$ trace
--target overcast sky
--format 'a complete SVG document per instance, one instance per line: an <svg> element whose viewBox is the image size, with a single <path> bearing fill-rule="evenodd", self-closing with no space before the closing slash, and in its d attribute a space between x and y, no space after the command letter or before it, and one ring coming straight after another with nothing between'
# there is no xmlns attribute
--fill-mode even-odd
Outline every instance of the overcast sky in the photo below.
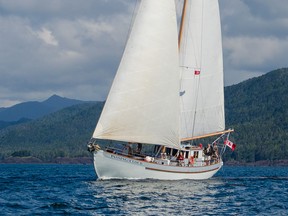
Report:
<svg viewBox="0 0 288 216"><path fill-rule="evenodd" d="M136 0L0 0L0 107L7 107L20 102L31 101L42 101L55 94L65 97L83 100L105 100L120 60L124 47L130 24ZM288 66L288 0L220 0L224 55L225 86L232 85L252 77L258 76L275 69Z"/></svg>

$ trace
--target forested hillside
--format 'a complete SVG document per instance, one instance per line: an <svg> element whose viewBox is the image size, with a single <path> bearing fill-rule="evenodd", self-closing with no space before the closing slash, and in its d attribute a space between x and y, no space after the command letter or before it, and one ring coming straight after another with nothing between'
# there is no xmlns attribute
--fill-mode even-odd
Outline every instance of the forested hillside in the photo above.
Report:
<svg viewBox="0 0 288 216"><path fill-rule="evenodd" d="M233 137L238 145L236 150L231 156L236 160L241 161L252 162L262 160L271 160L288 159L288 69L286 68L270 72L260 77L254 78L233 86L226 87L225 92L226 122L227 127L231 127L235 129Z"/></svg>
<svg viewBox="0 0 288 216"><path fill-rule="evenodd" d="M288 69L279 69L271 72L259 77L251 79L236 85L230 86L225 88L226 128L235 128L235 132L231 135L231 139L237 144L237 149L232 153L229 149L225 155L225 160L229 160L233 159L238 161L249 162L264 160L273 160L288 159ZM12 156L31 156L36 157L45 162L49 162L58 157L73 157L92 156L86 150L86 145L91 136L100 115L103 105L102 101L101 102L90 103L75 105L36 120L8 127L0 130L0 160Z"/></svg>
<svg viewBox="0 0 288 216"><path fill-rule="evenodd" d="M86 145L91 136L101 111L103 107L103 103L98 102L96 103L88 103L76 105L64 109L37 120L22 124L10 127L0 130L0 149L1 147L0 159L6 158L12 155L15 156L31 156L36 157L44 161L48 162L58 157L75 157L90 156L86 149Z"/></svg>

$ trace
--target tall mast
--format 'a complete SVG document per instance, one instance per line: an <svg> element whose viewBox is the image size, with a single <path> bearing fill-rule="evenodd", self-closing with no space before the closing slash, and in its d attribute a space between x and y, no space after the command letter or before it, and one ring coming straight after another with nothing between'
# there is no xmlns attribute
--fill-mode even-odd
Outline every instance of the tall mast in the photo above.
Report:
<svg viewBox="0 0 288 216"><path fill-rule="evenodd" d="M182 38L183 28L184 22L186 11L187 4L187 0L184 0L184 2L182 12L181 22L180 27L178 41L178 48L180 48L180 46Z"/></svg>

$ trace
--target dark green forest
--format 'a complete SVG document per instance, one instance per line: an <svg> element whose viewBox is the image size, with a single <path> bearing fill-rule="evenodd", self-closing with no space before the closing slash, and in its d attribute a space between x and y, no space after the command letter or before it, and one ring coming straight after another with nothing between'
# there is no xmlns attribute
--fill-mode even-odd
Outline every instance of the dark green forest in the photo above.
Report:
<svg viewBox="0 0 288 216"><path fill-rule="evenodd" d="M225 155L225 160L234 160L244 162L252 162L264 160L275 160L288 159L288 69L286 68L270 72L260 77L250 79L236 85L225 87L225 102L226 124L226 128L234 128L235 132L231 135L231 139L237 144L237 148L233 153L229 148ZM92 156L85 148L93 132L103 107L104 102L95 102L76 105L69 107L35 120L15 125L0 129L0 161L10 157L35 157L44 162L52 162L55 158L64 157L71 158Z"/></svg>
<svg viewBox="0 0 288 216"><path fill-rule="evenodd" d="M86 145L90 138L95 127L103 107L103 102L97 102L93 103L86 103L72 106L39 119L0 130L0 149L1 147L0 159L4 159L10 156L26 157L31 156L36 157L46 162L49 162L58 157L79 157L90 156L86 149Z"/></svg>
<svg viewBox="0 0 288 216"><path fill-rule="evenodd" d="M232 136L237 144L237 149L230 157L238 161L252 162L262 160L272 160L288 159L288 69L284 68L270 72L260 77L250 79L239 84L231 86L225 88L225 101L226 123L227 127L235 128L235 132Z"/></svg>

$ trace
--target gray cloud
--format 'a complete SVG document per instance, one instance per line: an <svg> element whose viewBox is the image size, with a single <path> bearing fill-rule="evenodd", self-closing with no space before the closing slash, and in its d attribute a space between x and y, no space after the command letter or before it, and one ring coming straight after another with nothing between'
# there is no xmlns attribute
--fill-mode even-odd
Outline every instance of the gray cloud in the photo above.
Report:
<svg viewBox="0 0 288 216"><path fill-rule="evenodd" d="M0 0L0 71L1 75L0 84L0 106L8 106L18 102L34 100L43 100L55 93L67 97L85 100L105 100L106 96L119 63L135 6L136 0L87 0L83 1L75 0ZM287 0L220 0L224 53L225 79L226 85L237 83L245 79L262 74L276 68L287 66L285 52L288 47L288 7Z"/></svg>
<svg viewBox="0 0 288 216"><path fill-rule="evenodd" d="M0 93L0 107L18 102L29 100L43 100L55 93L63 96L87 100L104 100L106 96L118 64L128 30L134 4L127 5L129 1L104 0L100 1L88 0L84 1L68 0L61 1L55 0L25 0L21 1L13 0L0 1L0 34L0 46L1 50L0 57L1 82Z"/></svg>
<svg viewBox="0 0 288 216"><path fill-rule="evenodd" d="M287 67L287 58L285 54L286 50L288 47L288 13L287 15L288 7L286 0L276 0L272 1L268 0L221 0L220 3L221 7L224 56L225 80L226 85L231 85L252 77L262 75L262 74L271 70L283 67Z"/></svg>

